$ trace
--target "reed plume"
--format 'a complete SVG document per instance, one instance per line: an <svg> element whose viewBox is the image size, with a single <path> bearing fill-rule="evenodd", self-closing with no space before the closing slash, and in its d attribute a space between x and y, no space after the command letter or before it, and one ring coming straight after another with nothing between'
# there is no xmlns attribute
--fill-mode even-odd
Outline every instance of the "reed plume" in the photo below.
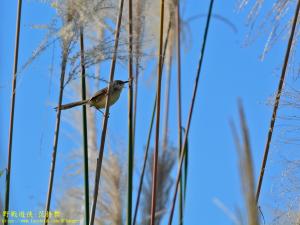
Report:
<svg viewBox="0 0 300 225"><path fill-rule="evenodd" d="M173 184L173 179L171 173L174 168L176 160L176 149L172 147L168 146L165 150L160 152L158 159L157 178L157 197L155 219L155 224L157 225L162 223L163 216L167 213L168 205L170 196L170 192ZM143 188L143 192L141 205L142 213L142 219L141 224L149 224L150 218L150 214L149 214L151 207L151 186L153 177L152 176L153 166L154 160L152 155L147 165L146 172L146 177Z"/></svg>
<svg viewBox="0 0 300 225"><path fill-rule="evenodd" d="M242 188L247 211L247 220L246 224L253 225L259 225L258 209L256 205L255 188L254 176L253 171L253 163L252 159L250 142L249 133L246 121L244 110L240 101L239 104L239 112L240 122L242 137L242 143L240 140L235 127L233 123L231 123L231 127L239 158L240 175L241 179Z"/></svg>

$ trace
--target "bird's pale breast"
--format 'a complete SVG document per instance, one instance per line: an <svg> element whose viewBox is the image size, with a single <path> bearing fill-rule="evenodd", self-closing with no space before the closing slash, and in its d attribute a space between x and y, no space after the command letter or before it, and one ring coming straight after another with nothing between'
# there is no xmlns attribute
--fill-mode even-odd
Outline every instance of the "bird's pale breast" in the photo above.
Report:
<svg viewBox="0 0 300 225"><path fill-rule="evenodd" d="M102 109L105 108L106 99L106 95L101 95L95 99L97 101L92 102L92 105L98 109ZM116 90L110 95L110 99L109 104L110 106L114 104L119 98L120 96L121 90Z"/></svg>

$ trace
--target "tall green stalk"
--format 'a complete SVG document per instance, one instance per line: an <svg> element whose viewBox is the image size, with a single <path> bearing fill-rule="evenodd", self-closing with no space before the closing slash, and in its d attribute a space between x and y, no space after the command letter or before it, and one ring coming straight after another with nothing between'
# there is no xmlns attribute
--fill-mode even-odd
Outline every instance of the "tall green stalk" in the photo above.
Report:
<svg viewBox="0 0 300 225"><path fill-rule="evenodd" d="M189 112L188 117L186 128L186 131L184 136L183 143L181 151L179 166L177 175L175 189L172 201L170 216L169 218L168 225L171 225L172 223L174 212L176 201L177 194L179 186L179 184L181 176L183 163L186 152L184 151L186 151L185 147L187 142L191 121L193 113L194 105L198 88L198 86L200 75L201 70L204 57L205 50L207 39L210 21L211 19L212 12L214 0L211 0L210 2L208 14L206 23L205 28L200 58L199 60L198 67L194 84L194 89Z"/></svg>
<svg viewBox="0 0 300 225"><path fill-rule="evenodd" d="M89 221L89 178L88 157L88 143L87 122L87 118L86 105L82 105L82 112L83 132L83 144L84 174L84 186L85 206L85 224L88 225ZM80 45L81 65L81 75L82 95L82 100L86 100L86 84L85 71L84 42L84 34L83 27L81 27L80 30Z"/></svg>
<svg viewBox="0 0 300 225"><path fill-rule="evenodd" d="M108 122L109 110L109 104L111 92L111 85L114 79L115 68L117 55L118 46L120 33L120 29L121 25L124 0L120 0L119 9L119 13L116 27L114 49L112 59L110 73L110 77L108 85L108 93L106 97L106 101L103 122L101 137L99 153L97 159L94 187L93 199L91 211L90 216L90 220L89 225L93 225L94 224L96 208L98 196L98 191L99 187L101 170L105 144L107 127Z"/></svg>
<svg viewBox="0 0 300 225"><path fill-rule="evenodd" d="M20 30L21 18L22 4L22 0L18 0L18 4L16 22L16 34L15 41L14 58L13 71L12 90L11 103L10 116L10 120L8 150L8 156L6 172L6 183L5 202L4 209L7 213L9 211L10 189L10 180L11 170L12 152L13 134L14 122L15 102L16 90L17 74L18 64L19 46ZM8 225L8 218L5 218L4 225Z"/></svg>
<svg viewBox="0 0 300 225"><path fill-rule="evenodd" d="M128 179L127 202L127 225L131 225L132 223L132 203L133 181L133 171L134 151L133 140L134 136L133 131L133 85L132 87L133 81L133 50L132 41L133 35L132 22L132 0L128 0L128 14L129 18L128 29L128 43L129 41L128 50L129 55L128 64L128 78L129 82L128 95Z"/></svg>

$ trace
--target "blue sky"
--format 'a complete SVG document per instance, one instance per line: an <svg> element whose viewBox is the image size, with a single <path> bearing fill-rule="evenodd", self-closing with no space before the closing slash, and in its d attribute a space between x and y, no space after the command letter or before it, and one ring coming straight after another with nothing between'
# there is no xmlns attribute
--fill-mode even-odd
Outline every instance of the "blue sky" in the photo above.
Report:
<svg viewBox="0 0 300 225"><path fill-rule="evenodd" d="M226 18L237 27L237 33L219 19L212 19L208 40L189 139L190 147L190 159L188 179L188 190L185 216L186 224L214 224L227 225L232 224L229 218L213 202L213 198L219 198L230 210L235 211L236 206L242 206L242 201L236 152L228 122L231 117L238 123L237 106L237 99L242 98L249 126L256 176L258 175L261 160L271 114L271 107L265 104L267 98L273 94L277 87L279 73L285 50L286 40L280 41L262 63L259 59L267 36L261 37L248 47L244 46L245 37L249 29L246 25L247 10L237 13L235 0L215 1L214 13ZM40 210L44 207L47 188L54 128L55 114L53 107L57 102L58 75L60 71L56 68L52 79L49 74L52 48L50 48L25 71L18 80L17 90L11 186L11 208L18 210ZM1 0L2 16L0 23L0 47L2 54L0 62L0 101L2 106L0 110L0 122L2 130L0 137L0 168L5 168L6 160L11 82L15 28L16 1ZM24 1L23 5L19 65L26 61L45 35L44 31L32 29L30 25L49 23L53 13L47 5L34 1ZM198 60L204 27L205 19L201 18L190 22L190 37L192 41L190 48L182 53L183 88L183 125L186 121ZM138 114L136 151L138 159L141 159L148 123L138 121L149 121L153 102L155 82L150 86L143 81L140 87L141 109ZM126 145L127 130L126 125L127 99L124 91L119 102L112 109L109 124L109 131L114 142ZM70 129L66 123L62 123L58 151L57 172L55 176L54 189L58 189L63 182L61 177L64 161L67 154L74 146L66 134ZM185 0L184 19L195 15L207 13L209 1ZM170 138L172 143L176 145L176 92L172 88L170 111ZM262 192L262 201L267 203L272 196L272 175L267 169ZM276 157L273 153L281 147L272 145L269 166L276 169ZM115 78L126 79L127 73L121 67ZM0 180L0 194L4 196L4 175ZM59 66L59 54L56 54L55 64ZM175 88L175 72L171 82ZM271 6L267 2L263 11ZM267 216L269 208L265 206L265 211ZM58 53L59 46L54 50ZM137 160L137 165L142 161Z"/></svg>

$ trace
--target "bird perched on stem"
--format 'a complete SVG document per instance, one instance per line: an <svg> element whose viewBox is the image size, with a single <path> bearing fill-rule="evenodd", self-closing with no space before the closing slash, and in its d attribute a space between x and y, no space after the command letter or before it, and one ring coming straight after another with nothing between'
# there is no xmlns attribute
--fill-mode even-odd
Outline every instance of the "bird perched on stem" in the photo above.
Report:
<svg viewBox="0 0 300 225"><path fill-rule="evenodd" d="M108 87L106 87L96 92L90 99L74 102L67 104L61 105L59 108L60 110L64 110L72 108L77 106L84 105L89 105L90 107L94 107L99 110L105 108L106 101L106 97L108 94ZM129 82L130 81L126 81L116 80L114 81L113 81L111 85L112 85L110 89L111 93L110 92L109 106L113 105L119 98L122 90L125 84ZM57 111L58 107L55 108Z"/></svg>

